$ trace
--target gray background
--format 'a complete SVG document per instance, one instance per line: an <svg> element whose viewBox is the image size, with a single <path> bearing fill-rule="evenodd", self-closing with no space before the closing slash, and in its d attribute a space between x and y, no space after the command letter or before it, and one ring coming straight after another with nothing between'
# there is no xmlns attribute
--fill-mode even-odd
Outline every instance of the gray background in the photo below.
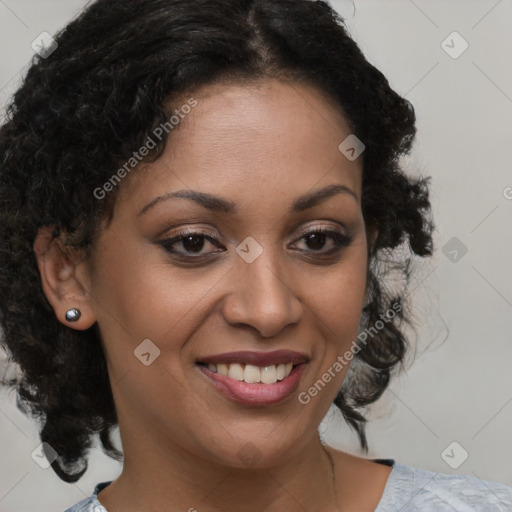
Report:
<svg viewBox="0 0 512 512"><path fill-rule="evenodd" d="M432 175L432 200L436 224L436 256L420 267L410 288L418 330L412 334L417 350L404 372L368 412L371 420L368 430L371 457L390 457L407 464L445 473L461 473L512 485L512 386L510 329L512 325L512 231L511 227L512 195L512 69L510 65L512 1L359 0L354 3L345 0L333 2L370 61L383 71L394 88L414 104L418 119L418 134L413 153L404 163L412 174ZM43 469L30 456L38 446L37 425L16 409L12 392L0 391L0 512L56 512L89 495L97 482L116 478L121 466L96 449L91 452L88 472L76 485L61 482L51 468ZM0 104L4 104L18 87L33 53L31 42L42 32L55 33L85 6L85 0L0 0ZM359 454L356 437L332 411L321 426L322 434L331 445ZM461 55L465 39L469 46Z"/></svg>

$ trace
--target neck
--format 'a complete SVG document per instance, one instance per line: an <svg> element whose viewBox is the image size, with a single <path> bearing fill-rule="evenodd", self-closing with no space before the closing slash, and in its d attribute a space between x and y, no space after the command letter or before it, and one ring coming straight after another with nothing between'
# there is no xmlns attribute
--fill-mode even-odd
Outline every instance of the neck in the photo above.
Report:
<svg viewBox="0 0 512 512"><path fill-rule="evenodd" d="M109 512L145 510L180 510L194 512L217 512L221 510L243 510L247 512L260 512L264 510L313 510L334 511L339 510L335 489L333 461L316 434L303 449L281 463L264 469L239 468L231 467L198 457L180 447L167 445L153 436L144 440L123 438L124 464L122 473L111 485L99 493L99 500Z"/></svg>

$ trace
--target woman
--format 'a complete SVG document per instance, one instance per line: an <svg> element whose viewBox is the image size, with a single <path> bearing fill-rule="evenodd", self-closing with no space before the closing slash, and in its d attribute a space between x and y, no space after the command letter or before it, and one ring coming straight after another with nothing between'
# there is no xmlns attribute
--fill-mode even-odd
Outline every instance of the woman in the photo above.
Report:
<svg viewBox="0 0 512 512"><path fill-rule="evenodd" d="M427 181L404 176L398 159L409 151L415 132L414 112L408 102L392 91L383 75L369 64L327 3L307 0L132 0L121 2L99 0L58 35L54 52L35 62L15 97L0 135L1 258L0 295L5 347L24 372L17 385L21 406L41 420L41 441L56 473L66 482L78 481L87 468L87 452L96 433L109 456L122 457L110 440L111 430L120 425L124 469L116 481L99 483L92 496L67 511L199 510L290 511L503 510L512 505L512 490L503 484L432 473L388 460L371 460L332 449L321 442L317 428L333 401L359 436L362 449L367 449L364 416L358 409L378 399L407 352L405 295L391 291L385 273L398 268L407 280L412 257L432 255L432 228Z"/></svg>

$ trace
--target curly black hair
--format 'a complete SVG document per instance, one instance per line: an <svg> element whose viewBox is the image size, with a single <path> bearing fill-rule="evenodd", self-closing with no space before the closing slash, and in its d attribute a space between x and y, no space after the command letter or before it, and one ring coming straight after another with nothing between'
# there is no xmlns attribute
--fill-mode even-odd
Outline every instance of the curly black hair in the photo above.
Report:
<svg viewBox="0 0 512 512"><path fill-rule="evenodd" d="M374 227L377 234L368 247L367 303L363 309L361 329L373 326L393 304L406 305L405 294L389 291L384 277L390 268L399 269L408 283L413 258L431 256L433 224L428 192L429 178L405 176L399 158L409 153L416 132L414 110L408 101L392 90L383 74L370 64L349 34L342 19L325 1L305 0L97 0L55 36L58 47L50 55L34 57L24 81L8 105L6 119L0 130L0 308L3 334L2 343L11 361L20 369L17 379L4 380L4 384L16 388L18 407L39 421L41 441L49 443L59 454L51 466L63 481L77 482L87 469L88 452L97 433L107 455L120 460L123 454L112 444L111 435L118 421L97 324L82 332L59 323L43 292L33 246L39 227L53 226L53 236L88 254L92 250L102 223L111 221L117 190L113 190L104 200L98 200L93 191L102 186L162 122L169 118L169 100L201 86L229 80L240 84L266 78L306 82L331 97L347 119L354 134L364 143L362 205L365 225ZM334 402L359 437L362 449L368 451L365 429L366 418L359 409L376 401L386 388L395 369L401 365L410 344L404 330L404 322L411 324L406 307L399 307L400 312L361 347ZM148 157L153 162L163 152L169 132Z"/></svg>

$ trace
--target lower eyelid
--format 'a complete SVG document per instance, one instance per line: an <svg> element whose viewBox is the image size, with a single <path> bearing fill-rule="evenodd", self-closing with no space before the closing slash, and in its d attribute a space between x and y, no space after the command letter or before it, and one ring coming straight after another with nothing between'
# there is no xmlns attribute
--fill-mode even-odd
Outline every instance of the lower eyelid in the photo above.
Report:
<svg viewBox="0 0 512 512"><path fill-rule="evenodd" d="M217 247L223 243L221 241L211 236L200 233L188 233L184 234L179 234L162 240L157 243L166 246L172 246L180 243L187 237L191 236L199 238L203 238L207 241L213 245Z"/></svg>
<svg viewBox="0 0 512 512"><path fill-rule="evenodd" d="M308 251L311 252L321 254L328 254L346 247L350 246L353 241L353 236L348 235L336 232L323 232L335 245L335 247L329 250L320 250L316 251L311 249ZM306 234L300 238L295 241L294 244L301 242L304 237L309 236Z"/></svg>
<svg viewBox="0 0 512 512"><path fill-rule="evenodd" d="M169 253L177 258L191 261L205 259L219 253L228 251L215 239L202 235L205 239L209 241L216 250L213 250L201 253L188 252L174 249L171 248L180 243L183 237L188 235L182 235L164 240L158 243ZM352 244L353 237L342 233L334 232L327 234L334 246L326 250L322 248L318 250L310 249L293 249L302 253L312 255L315 257L327 257L338 253ZM300 243L304 237L308 235L307 232L291 244L295 245ZM342 238L338 241L333 235L338 235ZM317 233L318 231L312 232Z"/></svg>
<svg viewBox="0 0 512 512"><path fill-rule="evenodd" d="M201 232L184 232L177 233L170 237L157 242L169 252L182 256L199 259L202 256L206 256L220 252L224 252L228 249L222 248L225 244L222 240ZM219 250L217 250L195 256L190 253L181 253L178 251L173 251L167 248L180 243L186 236L202 237ZM302 234L291 243L296 244L311 234L323 233L335 243L336 247L330 250L323 251L324 254L349 246L353 240L353 235L342 233L336 230L331 230L323 228L312 229ZM322 250L317 251L309 250L309 252L314 252L321 254Z"/></svg>

